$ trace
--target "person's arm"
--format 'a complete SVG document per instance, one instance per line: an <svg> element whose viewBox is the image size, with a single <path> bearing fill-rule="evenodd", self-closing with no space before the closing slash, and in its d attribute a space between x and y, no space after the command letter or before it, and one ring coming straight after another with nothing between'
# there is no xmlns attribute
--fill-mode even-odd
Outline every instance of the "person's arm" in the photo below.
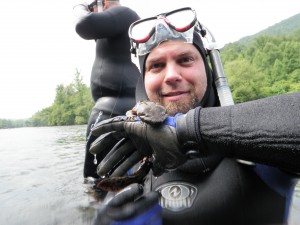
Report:
<svg viewBox="0 0 300 225"><path fill-rule="evenodd" d="M145 114L145 118L139 116L133 117L122 116L102 121L93 128L93 135L98 136L102 140L98 143L105 143L107 139L102 134L110 132L116 132L120 137L129 138L140 155L148 156L152 156L153 160L153 170L155 176L159 176L162 172L174 169L182 164L191 157L205 157L210 154L214 153L228 157L246 160L268 165L282 169L294 173L300 173L300 110L299 93L291 94L268 98L231 106L211 108L198 108L191 110L186 114L175 117L169 117L160 123L155 125L151 124L151 118L156 107L155 104L146 104L149 109ZM144 113L136 113L140 115Z"/></svg>
<svg viewBox="0 0 300 225"><path fill-rule="evenodd" d="M87 3L81 3L83 4L78 4L73 7L73 17L74 23L78 23L89 14L92 12L89 9L89 5L88 7Z"/></svg>
<svg viewBox="0 0 300 225"><path fill-rule="evenodd" d="M137 20L138 17L136 13L128 8L124 7L112 7L104 12L98 13L90 13L77 22L75 29L78 35L84 39L89 40L113 37L127 30L130 25L133 21Z"/></svg>
<svg viewBox="0 0 300 225"><path fill-rule="evenodd" d="M185 142L189 140L194 140L202 146L200 151L214 152L219 153L227 157L237 158L273 166L290 171L300 173L300 92L296 93L267 98L226 107L198 108L187 113L186 117L179 117L177 120L177 135L180 139L179 142Z"/></svg>

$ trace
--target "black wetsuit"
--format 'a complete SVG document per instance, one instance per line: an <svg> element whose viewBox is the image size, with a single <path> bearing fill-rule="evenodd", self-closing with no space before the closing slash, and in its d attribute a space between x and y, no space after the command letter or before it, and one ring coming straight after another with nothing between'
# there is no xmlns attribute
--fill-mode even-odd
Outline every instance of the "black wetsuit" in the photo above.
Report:
<svg viewBox="0 0 300 225"><path fill-rule="evenodd" d="M163 208L163 224L213 225L226 224L254 225L263 224L275 225L286 224L293 191L296 184L300 166L300 162L285 164L280 164L282 157L290 158L294 157L299 158L300 150L300 110L299 106L300 92L289 95L284 95L279 98L271 98L225 107L197 108L195 115L186 114L201 120L194 123L204 142L203 150L211 153L203 159L211 169L206 172L202 160L196 159L189 161L175 171L164 174L157 178L149 174L145 184L146 191L156 190L160 191L161 195L160 203ZM251 159L262 164L247 165L239 162L235 159L239 157ZM280 165L280 169L270 166L275 164ZM246 124L245 120L252 123ZM218 152L218 156L212 154Z"/></svg>
<svg viewBox="0 0 300 225"><path fill-rule="evenodd" d="M131 62L130 44L128 34L128 29L131 23L139 19L139 17L135 11L123 6L113 6L104 12L98 13L91 13L80 20L76 25L76 32L83 38L89 40L96 40L96 55L91 75L91 86L92 96L95 102L95 106L92 110L88 123L87 132L87 136L89 140L87 144L84 171L84 177L92 176L97 177L96 171L97 165L93 163L94 157L88 150L91 142L96 139L88 136L90 132L90 128L98 118L99 121L112 117L125 114L127 110L131 109L135 103L135 88L138 77L140 73L135 64ZM98 164L104 156L97 155Z"/></svg>
<svg viewBox="0 0 300 225"><path fill-rule="evenodd" d="M198 107L186 114L186 119L189 123L181 136L187 136L185 140L197 140L203 158L190 160L174 171L163 174L156 178L150 173L147 177L145 183L145 192L156 191L161 192L160 204L163 208L163 225L170 225L186 224L191 225L253 225L266 224L271 225L286 224L294 188L298 180L300 172L300 92L292 94L258 100L231 106L219 107L215 86L208 65L201 40L194 35L193 43L202 55L206 66L208 84L205 96L200 104L203 108ZM147 99L144 84L141 78L137 85L137 93L136 98L140 100ZM139 56L140 68L143 75L146 56ZM239 158L256 161L255 165L247 165L239 162Z"/></svg>

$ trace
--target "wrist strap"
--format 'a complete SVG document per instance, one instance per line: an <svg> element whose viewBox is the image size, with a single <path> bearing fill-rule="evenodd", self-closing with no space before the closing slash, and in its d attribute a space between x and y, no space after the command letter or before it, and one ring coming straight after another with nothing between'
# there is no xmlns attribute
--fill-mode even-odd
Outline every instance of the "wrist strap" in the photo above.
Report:
<svg viewBox="0 0 300 225"><path fill-rule="evenodd" d="M202 144L200 131L199 126L200 128L200 112L202 108L200 107L194 108L196 109L191 110L186 114L177 118L176 121L177 126L176 127L176 132L178 139L180 145L181 145L183 153L186 154L190 155L190 158L194 158L198 153L199 155L199 146Z"/></svg>

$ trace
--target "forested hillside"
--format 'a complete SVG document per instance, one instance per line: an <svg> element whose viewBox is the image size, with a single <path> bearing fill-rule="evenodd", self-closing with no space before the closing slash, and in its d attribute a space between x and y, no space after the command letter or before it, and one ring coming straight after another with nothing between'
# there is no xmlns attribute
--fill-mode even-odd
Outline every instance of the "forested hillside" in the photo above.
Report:
<svg viewBox="0 0 300 225"><path fill-rule="evenodd" d="M0 119L0 129L3 128L30 127L49 126L74 125L78 125L87 124L88 119L92 108L94 104L92 98L90 89L87 85L83 83L82 78L78 70L75 71L74 77L74 81L70 84L66 86L61 84L56 86L56 95L54 101L52 105L37 112L29 119L17 120Z"/></svg>
<svg viewBox="0 0 300 225"><path fill-rule="evenodd" d="M253 35L244 37L238 41L241 43L246 43L258 37L258 36L265 35L277 36L278 35L287 35L296 31L299 29L300 29L300 13L273 25Z"/></svg>
<svg viewBox="0 0 300 225"><path fill-rule="evenodd" d="M90 88L85 84L83 82L79 72L76 70L74 81L70 84L68 86L58 85L56 89L56 94L54 102L51 106L40 111L34 114L30 120L31 126L45 126L68 125L77 125L86 124L90 114L92 108L94 104L91 95Z"/></svg>
<svg viewBox="0 0 300 225"><path fill-rule="evenodd" d="M228 78L235 102L236 103L252 100L269 96L277 95L291 92L300 91L300 29L287 35L271 36L273 35L263 35L259 36L250 42L246 44L238 42L226 45L221 51L221 55L225 72Z"/></svg>

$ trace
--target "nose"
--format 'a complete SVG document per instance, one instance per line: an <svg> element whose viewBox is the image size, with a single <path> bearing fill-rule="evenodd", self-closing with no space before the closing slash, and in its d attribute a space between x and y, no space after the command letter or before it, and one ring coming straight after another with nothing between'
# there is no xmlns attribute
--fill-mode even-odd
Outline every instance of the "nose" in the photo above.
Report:
<svg viewBox="0 0 300 225"><path fill-rule="evenodd" d="M180 73L180 68L177 68L179 67L173 64L168 64L166 67L164 81L169 84L175 83L180 81L182 80L181 71Z"/></svg>

